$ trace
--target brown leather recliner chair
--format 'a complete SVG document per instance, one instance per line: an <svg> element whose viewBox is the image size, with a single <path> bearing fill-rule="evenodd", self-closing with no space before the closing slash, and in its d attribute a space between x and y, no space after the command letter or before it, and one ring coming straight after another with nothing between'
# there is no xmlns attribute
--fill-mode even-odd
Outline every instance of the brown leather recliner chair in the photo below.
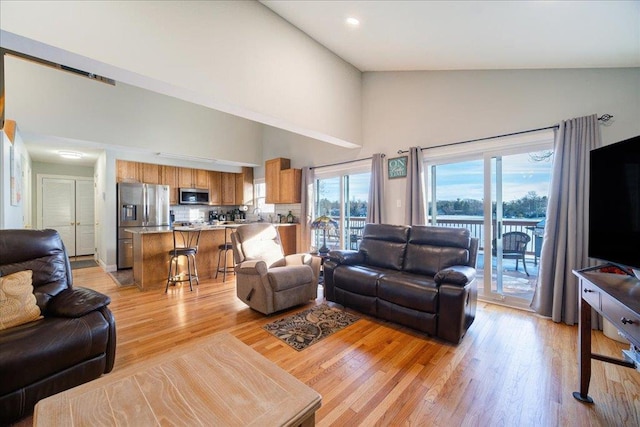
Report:
<svg viewBox="0 0 640 427"><path fill-rule="evenodd" d="M34 321L0 331L0 425L4 425L30 414L38 400L95 379L112 370L115 358L116 336L115 321L107 305L111 302L109 297L89 289L72 287L72 275L69 260L61 238L55 230L0 230L0 275L5 276L22 270L33 270L34 295L43 317Z"/></svg>

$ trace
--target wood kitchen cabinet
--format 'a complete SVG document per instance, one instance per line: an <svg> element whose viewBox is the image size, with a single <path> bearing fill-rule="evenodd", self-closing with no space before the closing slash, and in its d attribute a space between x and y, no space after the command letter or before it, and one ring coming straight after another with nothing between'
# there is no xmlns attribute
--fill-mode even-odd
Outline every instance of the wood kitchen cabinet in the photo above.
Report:
<svg viewBox="0 0 640 427"><path fill-rule="evenodd" d="M180 188L195 188L194 184L193 175L193 169L189 168L185 168L181 167L182 168L178 168L178 183Z"/></svg>
<svg viewBox="0 0 640 427"><path fill-rule="evenodd" d="M277 227L280 238L283 248L284 254L288 255L297 253L297 237L299 226L297 225L282 225Z"/></svg>
<svg viewBox="0 0 640 427"><path fill-rule="evenodd" d="M271 204L280 203L280 170L287 169L290 167L290 160L283 158L276 158L265 161L265 180L266 192L265 203Z"/></svg>
<svg viewBox="0 0 640 427"><path fill-rule="evenodd" d="M290 160L283 158L278 158L267 160L265 164L266 203L271 203L275 204L282 203L300 203L301 199L301 169L294 169L290 168Z"/></svg>
<svg viewBox="0 0 640 427"><path fill-rule="evenodd" d="M253 189L253 168L249 167L243 167L242 172L236 175L236 184L235 197L237 205L253 205L253 200L254 196Z"/></svg>
<svg viewBox="0 0 640 427"><path fill-rule="evenodd" d="M179 187L184 188L190 188L207 189L209 186L209 172L206 170L187 168L179 168Z"/></svg>
<svg viewBox="0 0 640 427"><path fill-rule="evenodd" d="M225 173L224 171L221 175L221 182L222 194L221 201L222 205L236 205L236 173Z"/></svg>
<svg viewBox="0 0 640 427"><path fill-rule="evenodd" d="M161 166L161 184L169 186L170 201L170 205L176 205L179 203L178 168L173 166Z"/></svg>
<svg viewBox="0 0 640 427"><path fill-rule="evenodd" d="M141 179L142 183L157 184L161 184L161 166L156 164L140 163Z"/></svg>
<svg viewBox="0 0 640 427"><path fill-rule="evenodd" d="M222 205L222 179L221 177L222 173L218 171L209 171L209 181L210 203L212 205Z"/></svg>
<svg viewBox="0 0 640 427"><path fill-rule="evenodd" d="M244 205L253 203L253 168L243 167L241 173L232 173L145 163L120 160L116 160L116 176L117 182L138 182L167 185L170 187L170 205L179 205L179 188L188 188L209 189L211 205Z"/></svg>
<svg viewBox="0 0 640 427"><path fill-rule="evenodd" d="M209 188L209 173L207 170L197 169L193 169L192 176L193 181L195 188L204 189Z"/></svg>
<svg viewBox="0 0 640 427"><path fill-rule="evenodd" d="M140 163L136 162L121 160L116 160L116 182L142 182L141 179Z"/></svg>
<svg viewBox="0 0 640 427"><path fill-rule="evenodd" d="M280 203L301 203L301 169L287 169L280 172Z"/></svg>

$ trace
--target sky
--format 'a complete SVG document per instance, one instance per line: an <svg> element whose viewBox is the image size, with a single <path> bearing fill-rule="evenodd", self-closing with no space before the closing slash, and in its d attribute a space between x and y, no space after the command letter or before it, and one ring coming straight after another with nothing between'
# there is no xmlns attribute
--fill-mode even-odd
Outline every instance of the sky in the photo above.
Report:
<svg viewBox="0 0 640 427"><path fill-rule="evenodd" d="M548 195L552 165L550 160L534 161L525 153L516 155L504 156L502 165L503 173L503 201L510 201L522 198L530 191L536 192L538 196ZM444 165L439 165L436 170L437 186L437 199L442 200L468 199L483 200L483 176L484 172L483 160L476 160Z"/></svg>
<svg viewBox="0 0 640 427"><path fill-rule="evenodd" d="M532 160L528 153L513 155L503 156L503 201L510 201L520 199L532 191L536 192L538 196L548 195L552 164L550 160L536 161ZM468 199L483 200L483 177L484 171L482 159L437 166L436 172L437 178L437 196L439 200L447 200ZM365 173L350 175L350 188L349 199L354 200L367 200L370 176L369 172ZM326 197L331 200L339 200L339 178L323 179L321 198Z"/></svg>

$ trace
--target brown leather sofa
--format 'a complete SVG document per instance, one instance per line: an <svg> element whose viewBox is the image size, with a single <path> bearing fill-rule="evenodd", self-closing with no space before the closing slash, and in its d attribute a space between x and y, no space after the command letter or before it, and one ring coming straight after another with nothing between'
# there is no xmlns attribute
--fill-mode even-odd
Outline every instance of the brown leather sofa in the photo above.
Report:
<svg viewBox="0 0 640 427"><path fill-rule="evenodd" d="M22 270L32 270L34 293L43 317L34 321L0 331L0 425L4 425L30 414L37 402L46 397L94 379L112 370L114 364L116 341L115 321L107 305L111 302L109 297L89 289L72 287L72 275L69 260L61 238L55 230L0 230L0 275L5 276Z"/></svg>
<svg viewBox="0 0 640 427"><path fill-rule="evenodd" d="M406 226L379 224L367 224L364 229L362 241L358 251L332 251L324 265L325 296L328 300L373 316L407 326L453 343L459 343L476 316L477 293L475 280L478 240L471 237L467 229L426 226Z"/></svg>

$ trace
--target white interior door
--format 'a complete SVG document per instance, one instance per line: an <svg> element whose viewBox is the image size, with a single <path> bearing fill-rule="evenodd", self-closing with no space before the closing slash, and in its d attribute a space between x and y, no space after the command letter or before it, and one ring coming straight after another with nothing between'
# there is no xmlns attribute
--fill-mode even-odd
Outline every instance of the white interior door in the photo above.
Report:
<svg viewBox="0 0 640 427"><path fill-rule="evenodd" d="M76 256L93 254L95 249L94 211L94 185L92 180L76 180L75 214L76 222L76 249L75 247Z"/></svg>
<svg viewBox="0 0 640 427"><path fill-rule="evenodd" d="M75 256L76 238L76 234L75 183L75 179L42 178L42 222L43 228L49 228L57 230L60 235L67 250L69 256Z"/></svg>
<svg viewBox="0 0 640 427"><path fill-rule="evenodd" d="M95 231L94 186L92 178L87 179L68 177L57 178L53 177L43 177L41 191L41 216L42 220L41 227L54 229L59 232L69 256L92 255L95 250Z"/></svg>

